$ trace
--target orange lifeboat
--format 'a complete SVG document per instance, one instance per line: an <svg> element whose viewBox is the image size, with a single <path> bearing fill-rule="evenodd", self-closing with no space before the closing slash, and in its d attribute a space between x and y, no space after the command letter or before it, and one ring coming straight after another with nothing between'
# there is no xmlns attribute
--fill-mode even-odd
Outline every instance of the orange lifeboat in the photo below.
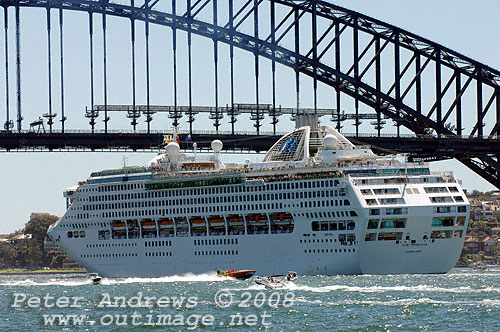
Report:
<svg viewBox="0 0 500 332"><path fill-rule="evenodd" d="M126 225L125 222L118 220L114 220L116 221L113 221L112 225L113 229L117 229L115 230L121 229L125 229Z"/></svg>
<svg viewBox="0 0 500 332"><path fill-rule="evenodd" d="M242 225L244 222L244 220L242 216L237 215L233 215L228 218L228 221L230 225Z"/></svg>
<svg viewBox="0 0 500 332"><path fill-rule="evenodd" d="M160 228L172 228L173 226L173 221L174 220L166 218L168 219L160 219L159 222Z"/></svg>
<svg viewBox="0 0 500 332"><path fill-rule="evenodd" d="M220 226L218 227L224 226L224 218L220 216L211 216L210 219L210 225L215 227Z"/></svg>
<svg viewBox="0 0 500 332"><path fill-rule="evenodd" d="M196 216L191 218L191 223L193 227L205 227L206 223L206 222L205 218L198 216Z"/></svg>
<svg viewBox="0 0 500 332"><path fill-rule="evenodd" d="M248 221L251 223L258 224L262 224L267 223L267 219L266 215L260 214L252 214L248 216Z"/></svg>
<svg viewBox="0 0 500 332"><path fill-rule="evenodd" d="M142 224L144 230L145 229L152 229L156 228L156 222L150 219L146 219L148 220L144 220Z"/></svg>
<svg viewBox="0 0 500 332"><path fill-rule="evenodd" d="M271 217L273 222L278 223L290 223L293 219L290 213L278 212L280 213L274 213Z"/></svg>

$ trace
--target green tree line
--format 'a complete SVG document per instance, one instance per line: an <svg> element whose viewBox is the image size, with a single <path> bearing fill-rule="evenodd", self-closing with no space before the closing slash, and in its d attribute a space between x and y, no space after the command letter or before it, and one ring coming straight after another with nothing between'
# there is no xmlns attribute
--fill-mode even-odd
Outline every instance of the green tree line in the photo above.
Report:
<svg viewBox="0 0 500 332"><path fill-rule="evenodd" d="M13 268L35 269L43 267L61 268L65 256L52 251L44 251L44 242L49 226L58 220L58 216L48 215L37 215L32 218L26 223L24 228L11 234L6 238L10 241L0 244L0 269ZM23 239L15 239L22 234L27 236Z"/></svg>

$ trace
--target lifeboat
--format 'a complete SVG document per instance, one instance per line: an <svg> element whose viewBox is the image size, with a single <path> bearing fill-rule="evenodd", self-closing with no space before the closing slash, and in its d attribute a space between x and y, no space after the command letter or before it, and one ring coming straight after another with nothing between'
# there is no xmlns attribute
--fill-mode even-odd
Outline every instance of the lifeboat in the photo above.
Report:
<svg viewBox="0 0 500 332"><path fill-rule="evenodd" d="M245 280L251 277L255 274L256 270L227 270L229 271L218 270L217 273L220 276L225 276L234 278L240 280Z"/></svg>
<svg viewBox="0 0 500 332"><path fill-rule="evenodd" d="M143 221L142 225L143 229L155 229L156 227L156 222L152 220L147 220Z"/></svg>
<svg viewBox="0 0 500 332"><path fill-rule="evenodd" d="M192 217L191 220L192 227L205 227L206 223L206 222L205 218L198 216L194 217Z"/></svg>
<svg viewBox="0 0 500 332"><path fill-rule="evenodd" d="M247 217L248 222L255 225L256 224L267 224L267 219L266 215L262 214L252 214Z"/></svg>
<svg viewBox="0 0 500 332"><path fill-rule="evenodd" d="M118 220L114 220L116 221L113 221L112 225L113 229L118 230L127 228L126 227L126 226L125 222Z"/></svg>
<svg viewBox="0 0 500 332"><path fill-rule="evenodd" d="M225 223L224 218L220 216L211 216L210 219L210 225L214 227L223 227Z"/></svg>
<svg viewBox="0 0 500 332"><path fill-rule="evenodd" d="M173 228L173 220L169 219L161 219L160 218L159 223L160 228Z"/></svg>
<svg viewBox="0 0 500 332"><path fill-rule="evenodd" d="M237 215L233 215L228 218L228 221L229 225L234 226L243 225L244 223L244 218L241 216Z"/></svg>
<svg viewBox="0 0 500 332"><path fill-rule="evenodd" d="M280 212L278 213L273 213L271 216L271 220L274 222L272 223L281 224L288 224L292 222L293 220L292 215L289 213Z"/></svg>

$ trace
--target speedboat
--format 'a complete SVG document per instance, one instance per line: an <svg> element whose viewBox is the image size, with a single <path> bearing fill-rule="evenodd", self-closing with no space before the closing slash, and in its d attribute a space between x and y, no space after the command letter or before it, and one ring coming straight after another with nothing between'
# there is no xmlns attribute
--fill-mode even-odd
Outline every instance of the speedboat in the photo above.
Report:
<svg viewBox="0 0 500 332"><path fill-rule="evenodd" d="M267 277L256 277L255 282L256 284L264 286L267 289L283 289L287 287L285 283L275 278L278 276L269 276Z"/></svg>
<svg viewBox="0 0 500 332"><path fill-rule="evenodd" d="M89 273L87 277L92 281L92 284L96 285L101 283L102 277L101 277L96 273Z"/></svg>
<svg viewBox="0 0 500 332"><path fill-rule="evenodd" d="M218 270L217 273L220 276L225 276L234 278L240 280L245 280L251 277L255 274L256 270L227 270L229 271Z"/></svg>

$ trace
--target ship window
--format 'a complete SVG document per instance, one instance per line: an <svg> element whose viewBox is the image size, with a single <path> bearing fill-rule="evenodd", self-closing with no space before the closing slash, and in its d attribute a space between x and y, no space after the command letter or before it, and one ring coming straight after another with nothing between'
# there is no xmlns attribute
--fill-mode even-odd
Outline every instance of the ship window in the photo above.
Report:
<svg viewBox="0 0 500 332"><path fill-rule="evenodd" d="M312 231L319 231L319 222L317 221L313 221L312 224Z"/></svg>
<svg viewBox="0 0 500 332"><path fill-rule="evenodd" d="M369 220L367 228L370 229L377 229L378 227L378 220L376 219L373 219Z"/></svg>
<svg viewBox="0 0 500 332"><path fill-rule="evenodd" d="M385 213L388 215L397 215L406 214L408 213L408 209L406 208L389 208L385 210Z"/></svg>
<svg viewBox="0 0 500 332"><path fill-rule="evenodd" d="M399 189L395 188L385 188L383 189L375 189L372 191L376 194L374 195L379 195L396 194L400 194L400 193Z"/></svg>
<svg viewBox="0 0 500 332"><path fill-rule="evenodd" d="M370 215L380 215L380 209L370 209Z"/></svg>
<svg viewBox="0 0 500 332"><path fill-rule="evenodd" d="M466 212L466 206L459 206L458 208L458 212L462 213Z"/></svg>
<svg viewBox="0 0 500 332"><path fill-rule="evenodd" d="M424 189L426 193L448 193L448 191L446 187L425 187Z"/></svg>
<svg viewBox="0 0 500 332"><path fill-rule="evenodd" d="M464 216L458 216L457 219L456 226L464 226L465 224L466 217Z"/></svg>
<svg viewBox="0 0 500 332"><path fill-rule="evenodd" d="M450 230L444 230L442 231L432 231L431 235L431 239L438 239L451 238L452 236L452 231Z"/></svg>
<svg viewBox="0 0 500 332"><path fill-rule="evenodd" d="M375 241L377 237L377 234L375 233L367 233L365 236L365 241Z"/></svg>
<svg viewBox="0 0 500 332"><path fill-rule="evenodd" d="M433 218L432 221L432 227L452 227L454 222L453 217L443 217L441 218Z"/></svg>
<svg viewBox="0 0 500 332"><path fill-rule="evenodd" d="M399 233L393 232L389 233L379 233L378 238L379 241L386 241L397 240L401 240L402 238L402 234L404 233L397 232Z"/></svg>
<svg viewBox="0 0 500 332"><path fill-rule="evenodd" d="M449 203L453 202L453 200L450 196L447 196L443 197L430 197L430 201L433 203Z"/></svg>
<svg viewBox="0 0 500 332"><path fill-rule="evenodd" d="M439 213L450 213L451 211L451 207L437 207L436 212ZM464 211L460 211L461 206L460 208L459 206L459 212L466 212Z"/></svg>
<svg viewBox="0 0 500 332"><path fill-rule="evenodd" d="M463 230L455 230L453 236L455 238L461 238L463 235Z"/></svg>

